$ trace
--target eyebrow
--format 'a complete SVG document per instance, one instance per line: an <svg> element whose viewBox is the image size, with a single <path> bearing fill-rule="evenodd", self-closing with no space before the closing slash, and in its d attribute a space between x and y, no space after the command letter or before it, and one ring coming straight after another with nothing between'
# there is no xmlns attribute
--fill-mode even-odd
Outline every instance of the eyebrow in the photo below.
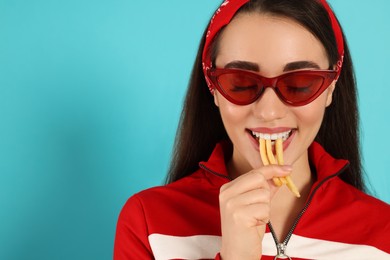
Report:
<svg viewBox="0 0 390 260"><path fill-rule="evenodd" d="M240 61L236 60L228 63L223 67L226 68L232 68L248 70L255 71L259 72L259 66L257 63L245 61Z"/></svg>
<svg viewBox="0 0 390 260"><path fill-rule="evenodd" d="M310 69L308 68L315 69L320 69L320 66L316 63L312 61L294 61L296 62L292 62L285 65L283 70L284 72L296 70L301 69ZM228 63L223 67L226 68L232 68L241 69L259 72L260 70L260 66L256 63L252 62L235 60Z"/></svg>
<svg viewBox="0 0 390 260"><path fill-rule="evenodd" d="M312 61L295 61L297 62L293 62L286 64L283 70L284 72L289 71L301 69L305 69L309 68L314 69L320 69L320 66L316 63Z"/></svg>

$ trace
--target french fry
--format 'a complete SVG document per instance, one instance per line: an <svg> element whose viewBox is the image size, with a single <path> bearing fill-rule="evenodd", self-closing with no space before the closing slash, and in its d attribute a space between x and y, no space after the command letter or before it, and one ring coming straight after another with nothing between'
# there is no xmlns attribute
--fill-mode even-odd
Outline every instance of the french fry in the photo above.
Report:
<svg viewBox="0 0 390 260"><path fill-rule="evenodd" d="M278 138L275 142L275 147L278 163L280 165L284 165L283 148L283 144L282 139Z"/></svg>
<svg viewBox="0 0 390 260"><path fill-rule="evenodd" d="M278 164L278 163L275 158L272 149L272 144L270 139L266 139L265 142L266 142L266 146L267 156L271 164ZM283 179L285 178L275 177L272 179L277 179L277 182L275 184L278 186L280 186L285 182L287 182ZM273 181L275 182L275 180Z"/></svg>
<svg viewBox="0 0 390 260"><path fill-rule="evenodd" d="M286 176L285 178L287 182L287 186L294 195L299 198L300 196L300 194L297 188L293 182L290 176Z"/></svg>
<svg viewBox="0 0 390 260"><path fill-rule="evenodd" d="M283 150L283 145L282 138L281 140L280 138L276 140L275 145L276 153L279 166L280 165L284 165ZM283 178L280 178L286 182L282 182L287 185L287 186L294 195L299 198L300 196L300 194L297 188L293 182L290 176L287 176Z"/></svg>
<svg viewBox="0 0 390 260"><path fill-rule="evenodd" d="M261 138L259 140L259 146L260 156L264 166L266 166L270 164L267 154L266 147L266 140ZM276 186L281 186L282 184L281 180L277 177L275 177L274 176L273 181Z"/></svg>
<svg viewBox="0 0 390 260"><path fill-rule="evenodd" d="M281 138L278 138L275 142L275 147L276 153L278 164L279 165L284 165L283 148L283 142ZM280 177L280 181L281 180L283 184L287 184L287 180L283 177Z"/></svg>
<svg viewBox="0 0 390 260"><path fill-rule="evenodd" d="M269 163L266 153L265 139L261 139L260 137L259 142L259 148L261 159L263 163L264 167L265 166L269 165Z"/></svg>
<svg viewBox="0 0 390 260"><path fill-rule="evenodd" d="M263 163L263 165L276 164L280 165L284 165L283 150L283 142L281 138L280 138L275 141L276 159L275 157L272 150L272 144L270 139L264 139L260 138L259 141L259 148L261 159ZM290 176L285 176L287 177L280 177L282 178L274 177L273 180L276 186L280 186L284 184L285 184L294 195L299 198L300 194L297 188L293 182Z"/></svg>
<svg viewBox="0 0 390 260"><path fill-rule="evenodd" d="M265 142L266 140L266 146L267 156L271 164L277 164L277 162L274 156L272 149L272 144L270 139L266 139Z"/></svg>

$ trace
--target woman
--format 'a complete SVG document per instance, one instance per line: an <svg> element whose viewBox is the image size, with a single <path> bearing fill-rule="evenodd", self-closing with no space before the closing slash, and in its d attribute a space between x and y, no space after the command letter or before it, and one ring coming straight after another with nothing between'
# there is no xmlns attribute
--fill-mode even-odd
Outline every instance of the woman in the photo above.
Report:
<svg viewBox="0 0 390 260"><path fill-rule="evenodd" d="M390 206L365 194L359 153L358 118L356 103L356 91L351 58L341 29L332 11L325 0L232 0L223 2L214 15L202 39L185 102L167 185L140 192L129 199L119 216L114 253L115 259L280 259L390 259L390 244L388 240L390 233ZM258 139L276 139L282 138L285 165L266 165L259 153ZM279 187L274 184L273 178L284 178L290 176L299 191L301 198L295 198L285 186Z"/></svg>

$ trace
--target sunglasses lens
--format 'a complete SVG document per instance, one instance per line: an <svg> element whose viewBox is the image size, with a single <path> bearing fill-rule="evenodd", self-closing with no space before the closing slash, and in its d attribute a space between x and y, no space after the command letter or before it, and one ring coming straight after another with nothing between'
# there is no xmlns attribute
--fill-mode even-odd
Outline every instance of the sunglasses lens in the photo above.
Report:
<svg viewBox="0 0 390 260"><path fill-rule="evenodd" d="M230 97L235 103L242 104L248 104L254 101L261 90L259 85L255 78L254 78L249 75L242 73L226 73L218 76L218 82L220 87L226 96Z"/></svg>
<svg viewBox="0 0 390 260"><path fill-rule="evenodd" d="M278 83L278 90L280 94L284 97L284 99L290 103L295 103L304 102L310 100L319 90L324 82L324 80L321 76L308 74L291 74L281 79Z"/></svg>

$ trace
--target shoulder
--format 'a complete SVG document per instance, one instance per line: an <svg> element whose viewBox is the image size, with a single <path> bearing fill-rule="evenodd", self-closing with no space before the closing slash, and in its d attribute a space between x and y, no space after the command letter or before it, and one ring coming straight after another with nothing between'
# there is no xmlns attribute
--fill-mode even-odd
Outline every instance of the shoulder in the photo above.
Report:
<svg viewBox="0 0 390 260"><path fill-rule="evenodd" d="M174 182L166 185L158 186L146 189L135 194L136 197L143 201L148 201L152 199L161 198L168 198L173 196L184 195L189 195L195 196L207 190L209 192L215 190L219 190L219 187L215 186L210 180L209 176L205 173L203 169L199 169L188 176Z"/></svg>
<svg viewBox="0 0 390 260"><path fill-rule="evenodd" d="M364 192L359 190L351 185L346 183L338 177L335 177L320 188L313 197L309 211L321 212L322 214L326 215L328 220L330 219L335 223L350 224L358 220L360 224L374 225L379 226L386 223L386 226L390 231L390 227L387 223L390 218L390 205Z"/></svg>
<svg viewBox="0 0 390 260"><path fill-rule="evenodd" d="M200 209L209 206L215 207L218 206L218 197L220 187L210 180L203 170L201 168L192 174L168 185L153 187L139 192L130 197L122 210L132 212L136 211L146 216L154 218L155 213L159 212L160 216L164 214L168 215L177 214L181 214L196 208Z"/></svg>
<svg viewBox="0 0 390 260"><path fill-rule="evenodd" d="M338 177L336 181L337 185L337 193L340 194L339 199L341 200L345 200L345 202L357 208L361 211L365 210L373 214L377 213L384 216L380 218L386 217L390 218L390 205L369 194L359 190L351 185L346 183L340 179Z"/></svg>
<svg viewBox="0 0 390 260"><path fill-rule="evenodd" d="M344 233L344 237L350 237L345 241L349 241L355 244L361 244L370 245L388 253L390 253L390 245L388 242L388 238L390 234L390 226L389 222L390 216L390 205L364 192L357 189L338 178L330 185L335 186L335 191L331 192L333 195L333 212L331 213L334 217L333 219L339 227L349 227L344 231L340 233Z"/></svg>
<svg viewBox="0 0 390 260"><path fill-rule="evenodd" d="M356 245L362 245L374 247L389 254L390 250L390 245L387 240L390 234L390 226L389 222L390 216L390 205L370 195L365 193L346 183L339 178L335 177L320 188L314 196L306 213L300 224L302 234L321 239L335 242Z"/></svg>
<svg viewBox="0 0 390 260"><path fill-rule="evenodd" d="M135 194L129 198L122 210L121 216L125 217L128 216L128 221L133 223L142 222L146 225L149 233L191 235L204 232L205 233L215 229L212 233L218 233L216 221L219 221L218 215L219 209L219 199L218 201L219 190L208 181L203 175L200 170L191 175L168 185L150 188Z"/></svg>
<svg viewBox="0 0 390 260"><path fill-rule="evenodd" d="M337 177L330 181L324 186L320 196L317 196L316 201L322 203L325 209L330 211L338 218L355 219L359 219L360 223L365 223L368 225L374 225L378 226L381 224L387 223L390 218L390 205L378 199L373 196L361 191ZM388 228L390 233L390 225L386 224Z"/></svg>

